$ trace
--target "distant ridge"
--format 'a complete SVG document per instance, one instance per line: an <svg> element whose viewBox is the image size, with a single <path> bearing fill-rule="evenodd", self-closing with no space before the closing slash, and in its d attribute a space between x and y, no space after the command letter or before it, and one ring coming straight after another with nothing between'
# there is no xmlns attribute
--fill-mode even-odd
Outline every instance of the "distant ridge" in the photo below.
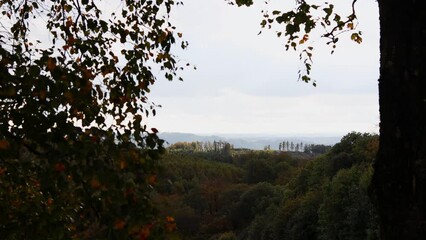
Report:
<svg viewBox="0 0 426 240"><path fill-rule="evenodd" d="M287 141L297 143L310 144L314 144L333 145L340 141L342 136L322 137L321 136L315 137L307 137L299 136L295 137L287 136L280 137L276 136L265 136L255 135L257 136L243 135L239 136L235 134L231 136L209 135L200 135L196 134L186 133L165 132L159 134L160 138L165 139L168 145L173 144L177 142L191 142L198 141L202 142L225 141L233 144L235 148L245 148L257 150L262 150L266 146L270 145L271 149L278 150L279 144L280 142Z"/></svg>

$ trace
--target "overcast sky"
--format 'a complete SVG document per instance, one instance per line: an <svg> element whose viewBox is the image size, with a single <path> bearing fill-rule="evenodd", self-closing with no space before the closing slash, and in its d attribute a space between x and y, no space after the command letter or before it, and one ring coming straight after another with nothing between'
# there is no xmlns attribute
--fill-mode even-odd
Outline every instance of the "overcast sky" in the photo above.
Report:
<svg viewBox="0 0 426 240"><path fill-rule="evenodd" d="M173 21L190 45L188 50L179 53L181 59L192 63L197 66L197 70L187 69L183 75L185 80L181 82L158 81L152 90L151 100L163 106L157 112L157 116L149 121L149 126L156 127L162 132L181 132L203 134L263 134L286 135L341 135L351 131L378 132L379 117L377 84L379 65L379 32L377 3L373 0L360 0L357 4L357 14L360 22L359 28L363 33L363 43L359 45L349 40L340 41L335 53L330 56L330 50L320 38L313 38L315 47L313 71L312 77L317 81L317 88L297 80L297 72L301 66L297 52L285 52L284 39L277 39L274 31L265 31L259 35L262 8L271 8L271 4L265 5L263 1L249 8L230 6L223 0L185 0L184 5L174 9ZM345 1L341 8L350 7L350 1Z"/></svg>
<svg viewBox="0 0 426 240"><path fill-rule="evenodd" d="M238 7L228 5L225 0L183 0L185 5L174 7L171 21L190 43L188 50L176 52L184 63L189 62L196 66L198 70L188 69L183 73L184 81L169 81L159 79L153 87L149 99L163 107L156 110L157 115L147 121L149 127L155 127L161 132L178 132L202 134L253 134L290 136L330 136L343 135L351 131L370 132L378 132L379 117L378 100L379 52L379 36L378 7L375 0L358 0L356 6L357 15L360 22L358 29L363 31L363 41L360 45L350 40L350 36L341 37L334 55L330 54L331 48L325 45L325 40L315 36L310 38L314 47L313 71L311 77L317 81L317 88L298 80L298 70L302 67L297 52L284 50L285 39L276 37L275 30L265 30L259 35L262 9L273 9L290 10L295 0L273 0L267 5L264 0L255 1L255 5L250 7ZM47 32L37 26L45 24L44 19L37 19L33 23L35 38L46 40ZM347 12L351 9L351 0L341 1L331 0L337 10ZM108 10L115 11L120 7L112 4L103 6ZM156 72L157 76L163 76L162 72Z"/></svg>

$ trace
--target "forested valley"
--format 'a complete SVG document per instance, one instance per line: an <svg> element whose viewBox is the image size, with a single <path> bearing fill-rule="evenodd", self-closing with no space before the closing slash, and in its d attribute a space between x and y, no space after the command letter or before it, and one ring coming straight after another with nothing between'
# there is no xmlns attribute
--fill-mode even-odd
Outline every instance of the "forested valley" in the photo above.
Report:
<svg viewBox="0 0 426 240"><path fill-rule="evenodd" d="M160 172L152 180L154 189L152 197L161 214L168 218L173 231L169 235L169 239L183 239L194 240L199 239L222 240L245 239L249 240L318 239L378 239L378 227L377 216L368 194L370 181L373 171L372 167L379 143L377 135L353 132L348 134L324 154L316 154L287 151L232 149L224 143L224 148L214 148L208 151L198 151L187 146L196 146L196 143L181 143L170 146L160 162Z"/></svg>
<svg viewBox="0 0 426 240"><path fill-rule="evenodd" d="M127 0L108 1L84 0L5 0L0 2L0 240L95 239L205 239L209 240L250 239L262 240L271 239L380 239L409 239L425 240L426 224L426 63L425 59L426 17L421 0L403 2L378 0L380 36L380 64L378 82L380 136L352 132L322 154L290 150L287 144L277 152L268 147L261 151L234 148L226 144L208 151L167 147L158 135L160 127L147 125L147 119L156 115L157 105L150 94L155 83L163 81L183 81L183 71L197 68L192 61L197 58L179 58L180 53L188 48L190 32L183 33L174 25L172 10L184 4L180 1L168 0L145 1ZM290 8L278 6L262 12L261 29L276 31L286 50L298 52L301 68L297 74L299 80L316 86L315 74L311 74L314 53L322 52L312 45L317 31L333 53L345 35L358 44L364 42L354 0L346 13L332 3L301 0ZM260 96L275 97L270 91L260 89L239 74L229 74L210 59L205 64L218 74L214 80L226 75L238 76ZM177 89L166 95L174 100L180 94L192 104L197 102ZM228 5L251 6L255 2L251 0L227 0ZM175 119L190 123L184 110L179 110L183 117L171 118L168 125L180 125ZM261 81L259 85L270 85L267 75L256 67L261 77L249 76ZM340 72L332 66L332 74L342 80L356 70ZM220 126L220 118L202 117L204 123ZM263 49L269 42L260 42L246 49ZM239 35L233 45L241 45L247 40ZM354 56L348 54L339 64L346 65ZM251 116L253 111L270 104L248 107ZM315 119L307 108L308 113L297 117ZM330 114L323 108L314 108L322 115ZM261 118L271 112L255 111ZM286 123L285 119L274 117L276 123ZM345 96L357 89L348 86ZM269 66L282 68L288 62ZM243 59L248 54L245 49L239 57ZM215 14L214 21L222 16L210 9ZM202 26L207 32L213 28ZM221 122L230 125L227 118ZM204 13L198 9L192 13Z"/></svg>

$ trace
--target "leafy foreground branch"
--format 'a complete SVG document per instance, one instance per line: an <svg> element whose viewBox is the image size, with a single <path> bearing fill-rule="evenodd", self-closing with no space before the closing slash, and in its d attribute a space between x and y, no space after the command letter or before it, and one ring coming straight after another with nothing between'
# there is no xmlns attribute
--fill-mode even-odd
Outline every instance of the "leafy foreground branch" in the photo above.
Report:
<svg viewBox="0 0 426 240"><path fill-rule="evenodd" d="M149 198L156 169L158 156L164 151L163 141L158 138L156 129L147 129L142 120L149 115L155 115L155 104L148 102L147 93L157 79L152 69L161 69L166 80L178 79L178 71L183 69L171 51L177 42L181 48L186 48L187 44L169 21L170 8L181 3L170 0L148 1L97 1L77 0L69 1L21 0L0 2L1 33L0 38L0 233L1 239L145 239L164 235L172 223L170 219L159 219L156 211Z"/></svg>
<svg viewBox="0 0 426 240"><path fill-rule="evenodd" d="M314 48L310 37L320 28L320 33L321 37L326 39L326 45L331 46L331 54L333 54L341 35L350 34L350 39L358 44L362 43L362 32L357 30L358 20L356 14L356 9L355 5L358 0L352 0L351 11L346 17L341 13L335 11L334 4L327 2L316 2L313 4L309 1L301 0L297 0L292 10L275 10L271 12L266 11L262 11L264 19L260 23L262 29L270 29L274 26L278 27L276 34L278 38L283 37L285 41L286 52L290 49L299 51L299 57L304 67L299 70L299 79L307 83L310 82L316 87L316 82L311 77L311 73L313 62ZM253 0L237 0L228 2L240 6L252 6Z"/></svg>

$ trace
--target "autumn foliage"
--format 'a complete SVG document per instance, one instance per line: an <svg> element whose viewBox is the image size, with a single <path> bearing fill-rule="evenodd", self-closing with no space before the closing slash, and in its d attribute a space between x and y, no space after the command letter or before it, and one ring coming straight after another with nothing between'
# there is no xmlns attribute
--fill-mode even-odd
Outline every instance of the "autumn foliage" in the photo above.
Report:
<svg viewBox="0 0 426 240"><path fill-rule="evenodd" d="M162 232L171 230L170 222L164 220L159 216L150 199L156 173L158 156L164 151L163 141L158 138L156 128L147 128L144 123L146 117L155 115L155 105L149 101L147 94L157 79L175 80L181 67L172 51L172 45L176 44L185 49L186 44L168 20L172 5L181 4L170 0L150 1L93 1L82 0L68 1L0 1L0 14L2 30L0 40L0 239L145 239L161 236ZM152 67L161 69L161 74L154 75Z"/></svg>

